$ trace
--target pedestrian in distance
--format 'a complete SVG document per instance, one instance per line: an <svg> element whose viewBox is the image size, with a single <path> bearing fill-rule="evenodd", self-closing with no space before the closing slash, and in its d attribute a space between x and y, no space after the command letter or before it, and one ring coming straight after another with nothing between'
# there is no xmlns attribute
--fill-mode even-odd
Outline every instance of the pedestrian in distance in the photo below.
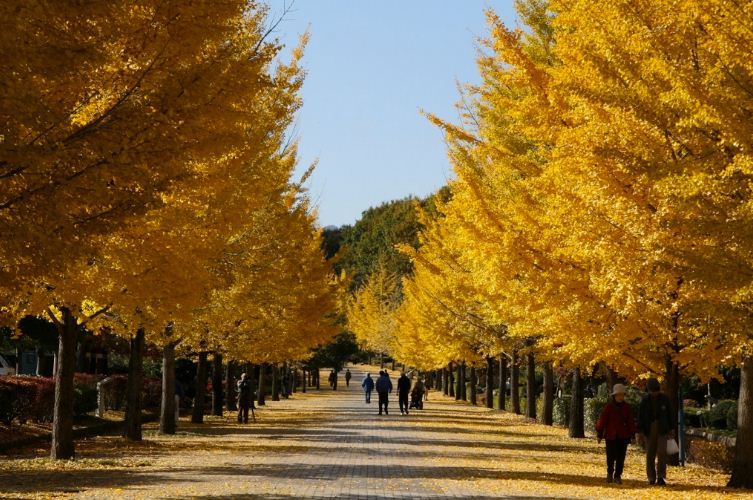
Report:
<svg viewBox="0 0 753 500"><path fill-rule="evenodd" d="M248 424L248 419L249 409L253 407L254 403L253 402L254 399L250 381L249 381L245 372L241 374L241 376L237 383L237 391L238 423Z"/></svg>
<svg viewBox="0 0 753 500"><path fill-rule="evenodd" d="M603 438L606 442L607 476L606 482L621 484L621 480L627 448L637 431L635 422L630 405L625 402L625 385L615 383L610 400L603 409L596 425L597 435L599 444Z"/></svg>
<svg viewBox="0 0 753 500"><path fill-rule="evenodd" d="M329 375L329 384L331 388L334 388L335 384L336 376L336 374L334 370L331 370L330 374Z"/></svg>
<svg viewBox="0 0 753 500"><path fill-rule="evenodd" d="M366 376L362 382L362 387L364 391L365 395L365 403L370 404L371 393L374 389L375 384L374 381L368 372Z"/></svg>
<svg viewBox="0 0 753 500"><path fill-rule="evenodd" d="M349 383L351 379L352 376L350 370L348 369L346 369L345 375L346 387L349 387Z"/></svg>
<svg viewBox="0 0 753 500"><path fill-rule="evenodd" d="M380 371L380 375L375 384L375 386L379 399L379 415L382 415L383 409L385 415L388 415L389 394L392 392L393 388L390 378L386 371Z"/></svg>
<svg viewBox="0 0 753 500"><path fill-rule="evenodd" d="M639 407L638 426L641 434L639 438L645 443L646 457L646 471L649 484L665 485L667 457L667 439L674 439L674 431L676 424L669 397L661 391L657 378L649 378L646 385L647 393L642 399Z"/></svg>
<svg viewBox="0 0 753 500"><path fill-rule="evenodd" d="M398 380L397 384L399 404L401 414L408 414L409 406L409 396L411 385L411 381L403 371Z"/></svg>
<svg viewBox="0 0 753 500"><path fill-rule="evenodd" d="M413 387L411 391L411 399L409 407L417 409L423 409L423 398L425 394L428 390L428 386L424 382L424 380L419 378Z"/></svg>
<svg viewBox="0 0 753 500"><path fill-rule="evenodd" d="M290 394L289 395L288 389L290 382L290 378L288 370L284 370L281 379L280 390L280 394L283 398L288 399Z"/></svg>

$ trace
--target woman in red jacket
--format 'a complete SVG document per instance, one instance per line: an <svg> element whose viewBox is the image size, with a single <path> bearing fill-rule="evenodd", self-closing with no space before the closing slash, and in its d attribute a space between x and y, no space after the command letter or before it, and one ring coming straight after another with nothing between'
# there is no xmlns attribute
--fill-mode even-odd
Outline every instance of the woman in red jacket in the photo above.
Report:
<svg viewBox="0 0 753 500"><path fill-rule="evenodd" d="M625 386L621 384L615 384L612 393L612 399L604 408L596 425L597 434L599 444L602 439L606 439L607 471L607 483L613 482L621 484L621 477L628 445L636 432L636 427L631 408L629 404L625 403Z"/></svg>

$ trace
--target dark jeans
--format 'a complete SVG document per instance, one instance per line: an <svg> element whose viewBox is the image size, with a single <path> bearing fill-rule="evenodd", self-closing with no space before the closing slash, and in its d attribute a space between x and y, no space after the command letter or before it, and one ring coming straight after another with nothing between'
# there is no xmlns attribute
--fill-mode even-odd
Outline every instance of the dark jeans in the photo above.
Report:
<svg viewBox="0 0 753 500"><path fill-rule="evenodd" d="M617 479L621 477L623 470L626 453L630 439L622 439L618 438L613 440L607 439L606 442L607 467L608 477Z"/></svg>
<svg viewBox="0 0 753 500"><path fill-rule="evenodd" d="M649 436L646 437L646 465L647 477L652 483L659 479L664 479L666 476L667 454L666 456L667 440L667 435L660 435L658 421L653 421L651 425Z"/></svg>
<svg viewBox="0 0 753 500"><path fill-rule="evenodd" d="M371 391L369 390L365 390L365 401L366 403L370 403Z"/></svg>
<svg viewBox="0 0 753 500"><path fill-rule="evenodd" d="M380 392L378 393L379 399L379 414L382 414L382 407L384 407L384 410L385 414L388 414L388 402L389 404L388 397L389 393L385 392Z"/></svg>
<svg viewBox="0 0 753 500"><path fill-rule="evenodd" d="M238 408L238 423L248 423L249 407L249 405L239 405Z"/></svg>
<svg viewBox="0 0 753 500"><path fill-rule="evenodd" d="M408 397L408 393L404 393L400 392L398 397L399 401L399 405L401 413L406 412L404 413L408 413L409 405Z"/></svg>

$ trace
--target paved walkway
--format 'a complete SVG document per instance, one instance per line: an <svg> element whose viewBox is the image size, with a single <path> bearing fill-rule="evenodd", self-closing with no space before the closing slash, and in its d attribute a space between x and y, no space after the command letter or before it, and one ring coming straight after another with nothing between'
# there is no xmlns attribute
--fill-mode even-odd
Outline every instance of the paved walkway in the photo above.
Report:
<svg viewBox="0 0 753 500"><path fill-rule="evenodd" d="M591 440L569 440L562 429L550 428L525 421L522 417L472 407L431 392L426 409L401 416L393 394L389 416L377 416L376 396L370 405L364 404L360 385L364 372L356 366L349 389L341 376L338 392L325 387L319 391L297 392L292 399L271 403L257 411L258 422L241 427L229 418L209 418L204 425L191 425L183 421L178 436L158 436L153 425L147 426L144 443L131 444L117 437L103 437L79 442L76 462L51 462L45 458L0 461L0 497L47 497L63 495L78 498L313 498L398 499L558 497L656 496L657 491L646 488L639 456L633 454L622 490L603 485L603 452ZM717 486L671 491L676 496L707 494L719 490ZM723 484L724 477L718 477L715 484Z"/></svg>

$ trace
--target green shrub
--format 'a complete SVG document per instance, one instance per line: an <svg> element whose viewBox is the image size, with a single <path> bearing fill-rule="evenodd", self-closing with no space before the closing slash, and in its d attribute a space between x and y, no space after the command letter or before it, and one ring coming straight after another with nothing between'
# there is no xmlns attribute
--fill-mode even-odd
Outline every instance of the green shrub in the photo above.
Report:
<svg viewBox="0 0 753 500"><path fill-rule="evenodd" d="M730 405L726 417L727 429L733 430L737 429L738 405L736 401L734 404Z"/></svg>
<svg viewBox="0 0 753 500"><path fill-rule="evenodd" d="M584 428L586 432L596 433L595 425L597 423L603 409L608 402L608 399L595 397L597 398L586 398L584 401Z"/></svg>
<svg viewBox="0 0 753 500"><path fill-rule="evenodd" d="M74 412L76 416L83 416L96 410L98 405L97 389L84 385L74 387Z"/></svg>
<svg viewBox="0 0 753 500"><path fill-rule="evenodd" d="M737 406L736 400L721 400L712 407L708 414L708 426L721 429L727 428L727 416L731 408Z"/></svg>
<svg viewBox="0 0 753 500"><path fill-rule="evenodd" d="M708 415L710 410L705 408L685 407L684 410L685 421L687 426L694 427L708 427Z"/></svg>
<svg viewBox="0 0 753 500"><path fill-rule="evenodd" d="M555 425L568 426L569 424L569 417L571 397L570 395L565 395L554 399L553 412L553 421Z"/></svg>

